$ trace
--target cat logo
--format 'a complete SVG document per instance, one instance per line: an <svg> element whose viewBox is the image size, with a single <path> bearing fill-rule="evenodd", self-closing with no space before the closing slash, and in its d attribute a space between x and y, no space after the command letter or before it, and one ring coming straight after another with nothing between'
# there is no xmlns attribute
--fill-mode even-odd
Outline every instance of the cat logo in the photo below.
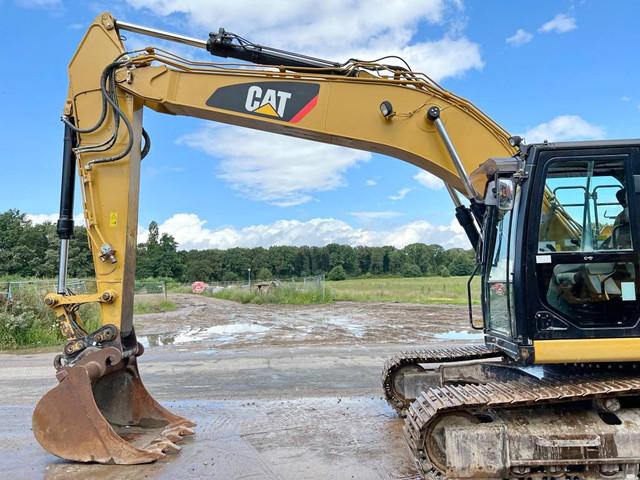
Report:
<svg viewBox="0 0 640 480"><path fill-rule="evenodd" d="M317 104L319 89L319 84L299 82L262 82L225 86L216 90L206 102L208 106L226 110L294 123L301 121Z"/></svg>
<svg viewBox="0 0 640 480"><path fill-rule="evenodd" d="M262 88L256 85L251 85L248 89L245 105L245 109L250 112L254 112L275 117L283 117L286 106L286 102L291 98L292 94L289 92L279 91L272 89L267 89L264 93Z"/></svg>

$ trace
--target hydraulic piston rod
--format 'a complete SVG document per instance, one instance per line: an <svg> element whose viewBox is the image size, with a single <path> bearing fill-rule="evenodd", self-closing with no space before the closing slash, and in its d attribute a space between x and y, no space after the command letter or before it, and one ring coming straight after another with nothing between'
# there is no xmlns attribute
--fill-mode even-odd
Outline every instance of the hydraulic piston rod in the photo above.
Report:
<svg viewBox="0 0 640 480"><path fill-rule="evenodd" d="M427 111L427 116L435 125L439 134L443 141L452 160L460 178L463 183L469 199L473 199L477 198L477 194L465 170L462 162L454 146L440 117L440 109L434 105Z"/></svg>
<svg viewBox="0 0 640 480"><path fill-rule="evenodd" d="M76 145L76 135L71 126L65 124L62 170L61 192L59 218L57 224L57 233L60 240L59 265L57 293L62 294L66 294L66 286L68 259L69 241L73 234L74 224L73 216L74 202L75 173L76 169L75 156L73 150Z"/></svg>
<svg viewBox="0 0 640 480"><path fill-rule="evenodd" d="M131 23L120 21L116 21L116 25L118 29L146 35L192 46L205 49L207 48L207 41L173 33L138 25Z"/></svg>
<svg viewBox="0 0 640 480"><path fill-rule="evenodd" d="M133 32L205 49L213 55L226 58L233 58L258 64L294 67L336 69L327 71L337 74L345 74L339 70L340 63L274 48L249 42L221 28L217 33L211 33L208 41L177 34L122 21L115 22L118 29Z"/></svg>

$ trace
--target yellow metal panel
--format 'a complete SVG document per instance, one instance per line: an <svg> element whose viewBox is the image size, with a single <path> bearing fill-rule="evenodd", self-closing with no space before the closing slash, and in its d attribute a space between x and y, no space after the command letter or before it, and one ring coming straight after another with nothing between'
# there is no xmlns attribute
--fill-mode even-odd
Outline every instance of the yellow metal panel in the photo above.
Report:
<svg viewBox="0 0 640 480"><path fill-rule="evenodd" d="M601 339L585 339L551 340L534 341L535 364L575 363L580 362L608 362L631 361L640 361L640 338L605 338Z"/></svg>

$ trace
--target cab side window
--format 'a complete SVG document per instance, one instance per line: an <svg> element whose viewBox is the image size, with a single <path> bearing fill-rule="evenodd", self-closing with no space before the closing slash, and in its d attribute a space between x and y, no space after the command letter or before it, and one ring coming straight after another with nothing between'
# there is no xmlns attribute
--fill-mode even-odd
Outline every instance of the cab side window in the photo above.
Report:
<svg viewBox="0 0 640 480"><path fill-rule="evenodd" d="M541 215L538 244L538 253L571 252L589 252L613 250L627 250L632 248L629 221L627 193L624 187L625 170L623 160L567 159L553 161L548 169Z"/></svg>

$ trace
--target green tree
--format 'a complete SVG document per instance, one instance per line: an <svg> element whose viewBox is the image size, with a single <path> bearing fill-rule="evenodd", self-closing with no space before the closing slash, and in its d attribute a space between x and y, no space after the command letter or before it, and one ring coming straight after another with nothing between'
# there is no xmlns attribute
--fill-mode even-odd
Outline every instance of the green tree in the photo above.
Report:
<svg viewBox="0 0 640 480"><path fill-rule="evenodd" d="M416 264L412 263L408 263L403 266L402 273L403 277L418 277L422 275L422 273L420 269Z"/></svg>
<svg viewBox="0 0 640 480"><path fill-rule="evenodd" d="M45 228L41 226L33 226L30 220L26 219L26 215L18 210L8 210L0 215L0 275L8 275L29 276L40 275L44 273L40 268L41 261L46 257L46 252L49 246Z"/></svg>
<svg viewBox="0 0 640 480"><path fill-rule="evenodd" d="M370 250L371 254L370 259L370 265L369 272L375 275L384 273L384 250L379 247L371 247Z"/></svg>
<svg viewBox="0 0 640 480"><path fill-rule="evenodd" d="M226 271L222 276L222 280L225 281L238 281L241 279L240 278L236 273L231 271Z"/></svg>
<svg viewBox="0 0 640 480"><path fill-rule="evenodd" d="M273 276L271 272L268 268L263 267L258 270L258 271L256 275L256 280L266 281L270 280L274 277Z"/></svg>
<svg viewBox="0 0 640 480"><path fill-rule="evenodd" d="M475 259L472 253L462 251L455 255L452 259L449 264L448 269L451 275L458 276L467 276L472 274L475 267Z"/></svg>
<svg viewBox="0 0 640 480"><path fill-rule="evenodd" d="M180 278L184 270L183 257L178 254L177 250L178 244L171 235L164 233L160 236L158 225L154 220L149 225L149 233L147 241L139 244L137 250L137 255L136 276L139 278L160 277L167 278Z"/></svg>
<svg viewBox="0 0 640 480"><path fill-rule="evenodd" d="M342 265L337 265L331 269L327 276L328 281L329 280L336 281L345 280L347 277L346 273Z"/></svg>

